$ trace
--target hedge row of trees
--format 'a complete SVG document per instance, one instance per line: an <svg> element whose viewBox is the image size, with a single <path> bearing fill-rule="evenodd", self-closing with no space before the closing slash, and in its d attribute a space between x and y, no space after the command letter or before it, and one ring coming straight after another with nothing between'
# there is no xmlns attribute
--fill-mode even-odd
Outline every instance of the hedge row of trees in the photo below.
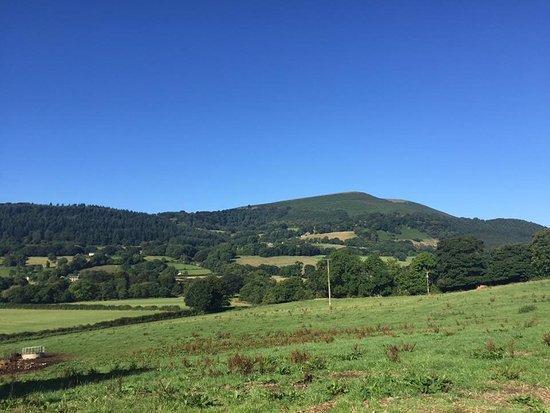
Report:
<svg viewBox="0 0 550 413"><path fill-rule="evenodd" d="M38 304L117 299L179 296L182 292L182 285L176 282L177 270L160 261L141 262L114 274L103 271L81 271L77 281L71 282L67 277L55 274L55 270L45 269L34 276L34 280L29 281L26 277L19 275L0 277L0 301L8 303L34 303Z"/></svg>
<svg viewBox="0 0 550 413"><path fill-rule="evenodd" d="M383 261L378 255L370 255L364 259L349 249L336 250L329 255L332 291L333 297L352 297L425 294L428 289L442 292L475 288L481 284L496 285L550 276L550 229L536 234L530 245L511 245L485 251L483 242L472 237L449 238L440 242L435 253L423 252L416 256L408 266L402 266L395 260ZM241 299L254 304L267 304L293 301L326 296L327 290L327 260L321 260L316 267L298 264L282 269L265 266L257 268L241 266L233 264L219 268L223 276L218 280L219 290L224 297L238 293ZM277 283L271 276L284 273L289 277Z"/></svg>

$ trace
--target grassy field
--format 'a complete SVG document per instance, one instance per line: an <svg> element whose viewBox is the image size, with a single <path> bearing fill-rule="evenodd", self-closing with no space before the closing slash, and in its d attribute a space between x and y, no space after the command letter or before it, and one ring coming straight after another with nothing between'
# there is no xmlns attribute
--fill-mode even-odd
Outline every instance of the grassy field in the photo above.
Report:
<svg viewBox="0 0 550 413"><path fill-rule="evenodd" d="M170 257L166 256L145 256L144 259L149 261L156 260L161 260L166 261L168 265L175 267L178 271L187 272L189 276L202 276L211 274L210 270L196 265L183 263L177 261Z"/></svg>
<svg viewBox="0 0 550 413"><path fill-rule="evenodd" d="M85 411L104 412L132 410L139 412L199 411L274 412L428 411L432 412L541 411L550 406L550 284L549 280L444 295L333 300L333 311L328 311L326 300L316 300L230 311L222 313L114 328L0 345L0 354L7 354L26 345L45 345L49 351L66 355L69 360L40 371L5 379L0 386L0 410L21 412L48 411Z"/></svg>
<svg viewBox="0 0 550 413"><path fill-rule="evenodd" d="M319 233L302 235L300 238L303 239L323 239L326 237L330 239L334 239L335 238L339 239L343 241L357 237L354 231L340 231L336 232Z"/></svg>
<svg viewBox="0 0 550 413"><path fill-rule="evenodd" d="M397 261L398 264L403 267L406 266L410 265L410 264L414 257L410 256L405 259L407 260L398 260L394 257L390 256L382 256L380 257L383 261L387 262L391 260ZM367 256L366 256L361 257L366 260Z"/></svg>
<svg viewBox="0 0 550 413"><path fill-rule="evenodd" d="M263 264L268 265L280 266L284 266L291 265L297 262L301 262L305 265L316 265L319 259L321 259L325 256L277 256L271 257L249 256L241 256L236 259L236 263L244 265L259 266Z"/></svg>
<svg viewBox="0 0 550 413"><path fill-rule="evenodd" d="M92 304L115 305L150 306L155 305L159 306L168 305L178 305L182 307L182 308L186 307L182 297L171 297L165 298L161 297L159 298L138 298L134 299L114 300L96 301L92 301L78 302L73 304Z"/></svg>
<svg viewBox="0 0 550 413"><path fill-rule="evenodd" d="M24 331L34 331L85 324L94 323L124 317L132 317L151 313L151 311L127 310L129 311L89 310L71 310L27 309L0 309L0 333L12 333Z"/></svg>
<svg viewBox="0 0 550 413"><path fill-rule="evenodd" d="M7 267L0 266L0 277L4 276L8 276L10 273L10 269L11 268Z"/></svg>
<svg viewBox="0 0 550 413"><path fill-rule="evenodd" d="M37 265L46 266L46 263L50 260L45 256L29 256L27 260L26 265ZM59 256L58 259L61 258L65 258L69 261L70 261L75 257L71 256ZM56 266L56 262L50 262L51 266L54 267Z"/></svg>
<svg viewBox="0 0 550 413"><path fill-rule="evenodd" d="M321 248L326 248L337 249L341 249L346 247L347 246L338 244L322 243L314 243L311 245Z"/></svg>
<svg viewBox="0 0 550 413"><path fill-rule="evenodd" d="M196 265L176 262L167 263L176 268L178 271L183 272L187 272L189 276L199 276L208 275L212 273L209 269L200 267Z"/></svg>
<svg viewBox="0 0 550 413"><path fill-rule="evenodd" d="M108 264L107 265L103 265L97 266L92 267L81 270L80 273L83 273L93 271L101 271L106 272L111 274L115 274L121 270L122 266L123 265Z"/></svg>

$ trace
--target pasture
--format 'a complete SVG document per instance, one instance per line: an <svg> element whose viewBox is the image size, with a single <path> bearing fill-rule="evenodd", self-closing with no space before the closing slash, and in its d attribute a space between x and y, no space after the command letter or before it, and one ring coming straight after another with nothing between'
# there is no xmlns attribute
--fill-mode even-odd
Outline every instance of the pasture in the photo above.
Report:
<svg viewBox="0 0 550 413"><path fill-rule="evenodd" d="M106 272L111 274L115 274L122 270L122 265L111 264L107 264L105 265L101 265L88 268L84 269L80 271L80 274L93 271L101 271Z"/></svg>
<svg viewBox="0 0 550 413"><path fill-rule="evenodd" d="M245 265L257 266L264 265L272 265L280 267L294 264L297 262L301 262L305 265L316 265L318 261L325 257L321 255L313 256L276 256L270 257L252 256L248 256L244 255L237 258L236 261L238 264Z"/></svg>
<svg viewBox="0 0 550 413"><path fill-rule="evenodd" d="M326 238L331 239L339 239L343 241L357 237L354 231L335 231L337 232L317 233L309 234L305 234L300 237L302 239L308 239L312 240L317 239L322 239Z"/></svg>
<svg viewBox="0 0 550 413"><path fill-rule="evenodd" d="M122 310L81 310L41 309L0 309L0 332L6 334L27 331L35 331L93 323L110 320L123 317L133 317L151 313L151 311L130 310L126 311Z"/></svg>
<svg viewBox="0 0 550 413"><path fill-rule="evenodd" d="M25 264L29 266L36 265L46 266L47 262L49 261L48 257L44 256L29 256ZM61 258L65 258L69 261L73 260L74 256L59 256L58 259ZM51 267L55 267L56 266L56 262L50 262Z"/></svg>
<svg viewBox="0 0 550 413"><path fill-rule="evenodd" d="M343 299L334 300L332 312L328 310L326 299L258 307L199 316L0 344L0 354L8 354L24 346L45 345L48 351L67 356L67 361L43 370L4 379L0 387L0 411L121 411L131 406L133 411L294 412L407 411L543 411L550 406L550 281L546 280L473 291L427 296Z"/></svg>
<svg viewBox="0 0 550 413"><path fill-rule="evenodd" d="M168 265L172 266L182 273L186 273L190 276L202 276L211 274L210 270L206 268L203 268L197 265L184 263L178 261L168 256L145 256L144 259L148 261L157 260L165 261Z"/></svg>
<svg viewBox="0 0 550 413"><path fill-rule="evenodd" d="M178 305L183 308L186 308L184 301L182 297L160 297L158 298L136 298L117 300L91 301L77 302L68 304L88 304L115 305L148 306L157 306Z"/></svg>

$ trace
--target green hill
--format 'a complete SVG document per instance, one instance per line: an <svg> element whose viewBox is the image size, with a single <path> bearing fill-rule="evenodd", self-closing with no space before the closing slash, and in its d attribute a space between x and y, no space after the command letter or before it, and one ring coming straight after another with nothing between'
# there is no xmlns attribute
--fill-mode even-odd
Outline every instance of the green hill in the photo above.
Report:
<svg viewBox="0 0 550 413"><path fill-rule="evenodd" d="M392 200L379 198L369 194L361 192L347 192L333 194L309 197L283 201L266 204L259 206L277 206L290 207L292 211L314 211L319 212L344 211L351 217L359 216L370 213L399 213L403 214L422 213L442 215L449 215L442 212L420 204L404 200Z"/></svg>

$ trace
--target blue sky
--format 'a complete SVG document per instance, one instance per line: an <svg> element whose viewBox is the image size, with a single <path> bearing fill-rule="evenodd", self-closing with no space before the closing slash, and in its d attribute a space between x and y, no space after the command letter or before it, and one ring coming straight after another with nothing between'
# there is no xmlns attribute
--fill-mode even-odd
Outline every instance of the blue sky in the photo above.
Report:
<svg viewBox="0 0 550 413"><path fill-rule="evenodd" d="M144 211L209 210L354 189L382 197L410 199L456 215L482 218L518 217L550 225L550 3L546 1L427 2L399 1L61 1L48 1L0 2L0 202L27 201L42 203L91 203Z"/></svg>

